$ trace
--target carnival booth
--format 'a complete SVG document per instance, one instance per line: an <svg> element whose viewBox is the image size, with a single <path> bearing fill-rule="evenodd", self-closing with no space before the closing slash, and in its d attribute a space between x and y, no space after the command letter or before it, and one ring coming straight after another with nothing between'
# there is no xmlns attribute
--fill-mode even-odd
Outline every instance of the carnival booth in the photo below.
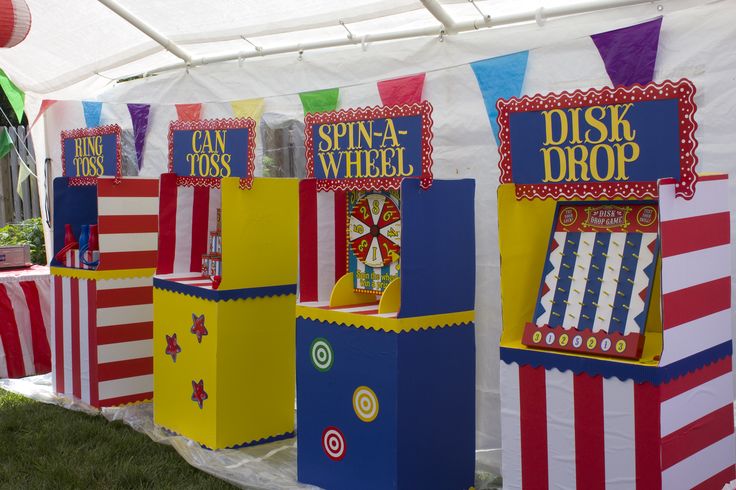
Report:
<svg viewBox="0 0 736 490"><path fill-rule="evenodd" d="M170 127L170 172L161 176L159 263L154 282L154 349L155 389L154 420L157 425L195 440L204 447L216 449L249 445L294 436L294 314L297 270L298 186L296 179L252 178L255 137L254 119L237 119L172 123Z"/></svg>
<svg viewBox="0 0 736 490"><path fill-rule="evenodd" d="M475 383L474 304L475 265L474 180L433 180L431 172L431 106L427 102L409 105L309 114L305 118L309 178L300 183L300 297L297 306L297 348L298 480L326 488L470 488L474 483L474 387ZM327 261L335 277L326 277L317 267Z"/></svg>
<svg viewBox="0 0 736 490"><path fill-rule="evenodd" d="M99 128L74 130L62 133L63 176L54 180L54 228L51 270L53 286L52 305L52 369L54 390L98 408L150 400L153 394L152 324L152 278L156 265L158 221L158 179L121 176L120 147L120 127L104 126Z"/></svg>
<svg viewBox="0 0 736 490"><path fill-rule="evenodd" d="M735 449L734 442L730 276L731 261L727 175L696 175L694 85L687 80L648 85L498 100L501 182L498 192L498 205L503 325L501 344L501 404L504 488L720 488L734 478Z"/></svg>

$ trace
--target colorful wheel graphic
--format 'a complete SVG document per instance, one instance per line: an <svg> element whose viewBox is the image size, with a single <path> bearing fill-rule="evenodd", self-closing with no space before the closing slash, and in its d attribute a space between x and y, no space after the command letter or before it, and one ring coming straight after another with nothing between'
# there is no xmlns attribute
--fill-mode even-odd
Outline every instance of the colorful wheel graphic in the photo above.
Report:
<svg viewBox="0 0 736 490"><path fill-rule="evenodd" d="M365 422L372 422L377 417L379 410L379 403L375 392L370 388L366 386L360 386L354 391L353 400L353 407L355 412L359 419Z"/></svg>
<svg viewBox="0 0 736 490"><path fill-rule="evenodd" d="M371 267L382 267L398 260L400 253L401 221L399 208L394 200L385 194L369 193L362 197L354 206L350 214L349 225L349 237L350 245L357 259Z"/></svg>
<svg viewBox="0 0 736 490"><path fill-rule="evenodd" d="M328 427L323 431L322 438L322 447L328 457L334 461L338 461L343 459L345 455L346 447L344 436L342 432L337 427Z"/></svg>
<svg viewBox="0 0 736 490"><path fill-rule="evenodd" d="M332 366L334 359L333 349L329 341L323 338L315 338L312 342L310 348L310 355L313 366L318 370L324 372L329 370Z"/></svg>

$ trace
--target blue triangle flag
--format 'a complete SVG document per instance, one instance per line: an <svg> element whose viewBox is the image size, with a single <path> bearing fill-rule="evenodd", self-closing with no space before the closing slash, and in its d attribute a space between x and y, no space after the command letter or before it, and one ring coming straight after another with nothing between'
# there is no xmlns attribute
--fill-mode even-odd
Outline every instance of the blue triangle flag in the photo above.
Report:
<svg viewBox="0 0 736 490"><path fill-rule="evenodd" d="M82 101L85 120L87 128L93 128L99 126L101 117L102 102L90 101Z"/></svg>
<svg viewBox="0 0 736 490"><path fill-rule="evenodd" d="M471 64L484 100L486 109L493 131L493 135L498 145L498 135L499 129L497 119L498 114L496 103L498 98L508 98L520 95L524 81L528 58L528 51L520 52L475 62Z"/></svg>

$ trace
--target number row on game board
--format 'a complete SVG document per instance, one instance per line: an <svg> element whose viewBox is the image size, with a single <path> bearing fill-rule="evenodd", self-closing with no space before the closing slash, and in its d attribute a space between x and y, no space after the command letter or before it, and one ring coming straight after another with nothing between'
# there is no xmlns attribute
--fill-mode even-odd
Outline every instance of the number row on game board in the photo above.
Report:
<svg viewBox="0 0 736 490"><path fill-rule="evenodd" d="M637 333L632 333L625 335L618 333L608 333L604 331L580 330L574 328L566 329L561 327L539 326L529 322L525 328L522 343L529 347L599 355L622 358L639 358L643 336Z"/></svg>

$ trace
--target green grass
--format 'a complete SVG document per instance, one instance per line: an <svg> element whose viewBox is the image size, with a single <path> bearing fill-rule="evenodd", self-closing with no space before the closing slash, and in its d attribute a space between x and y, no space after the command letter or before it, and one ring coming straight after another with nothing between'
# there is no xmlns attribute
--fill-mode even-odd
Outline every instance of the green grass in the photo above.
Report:
<svg viewBox="0 0 736 490"><path fill-rule="evenodd" d="M119 422L110 422L100 416L92 416L37 402L0 389L0 489L77 489L98 488L103 489L178 488L232 489L230 485L190 466L169 446L155 443L146 436Z"/></svg>

